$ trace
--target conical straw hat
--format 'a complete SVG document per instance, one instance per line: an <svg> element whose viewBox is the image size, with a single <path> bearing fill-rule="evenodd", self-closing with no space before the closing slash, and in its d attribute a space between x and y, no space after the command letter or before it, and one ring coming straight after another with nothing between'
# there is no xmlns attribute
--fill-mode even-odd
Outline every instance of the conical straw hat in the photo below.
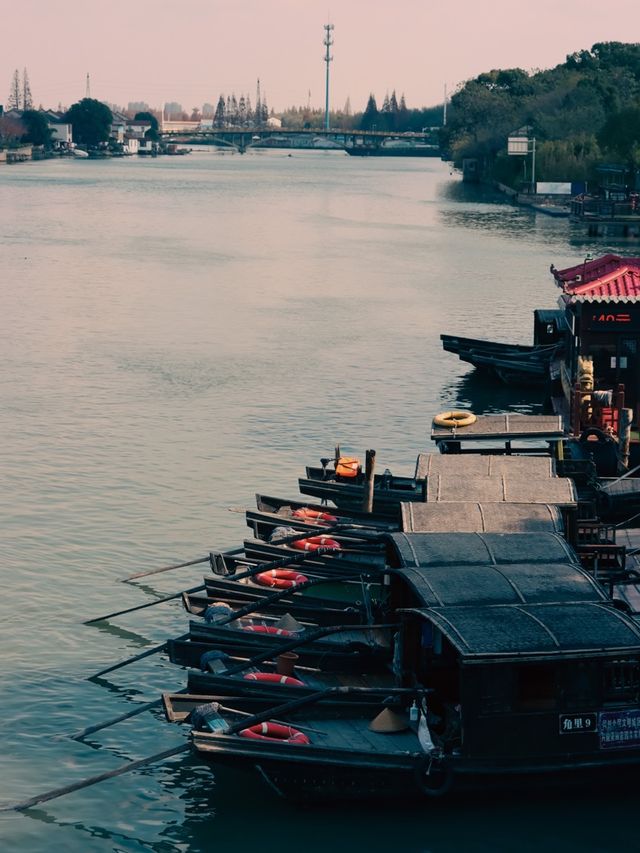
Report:
<svg viewBox="0 0 640 853"><path fill-rule="evenodd" d="M404 731L409 728L407 721L404 717L388 708L384 708L372 721L369 726L369 730L379 733L394 733Z"/></svg>

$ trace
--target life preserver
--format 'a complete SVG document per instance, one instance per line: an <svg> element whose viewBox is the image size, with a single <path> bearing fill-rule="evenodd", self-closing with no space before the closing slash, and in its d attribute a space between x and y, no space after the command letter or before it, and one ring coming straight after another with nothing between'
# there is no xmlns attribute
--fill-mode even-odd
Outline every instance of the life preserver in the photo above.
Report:
<svg viewBox="0 0 640 853"><path fill-rule="evenodd" d="M341 544L336 540L326 536L316 536L297 540L291 543L291 546L296 549L306 551L316 551L320 549L341 550L342 548Z"/></svg>
<svg viewBox="0 0 640 853"><path fill-rule="evenodd" d="M298 679L290 676L282 675L275 673L255 672L257 673L249 673L243 676L244 680L248 680L260 682L277 684L289 686L304 687L305 683Z"/></svg>
<svg viewBox="0 0 640 853"><path fill-rule="evenodd" d="M427 755L423 757L417 765L414 772L414 777L417 785L421 792L427 796L436 798L445 795L450 791L453 784L453 773L449 767L437 766L433 767L433 762L431 757Z"/></svg>
<svg viewBox="0 0 640 853"><path fill-rule="evenodd" d="M250 632L270 635L291 637L295 636L295 633L289 630L281 628L277 628L276 626L254 625L250 625L248 626L244 626L242 630Z"/></svg>
<svg viewBox="0 0 640 853"><path fill-rule="evenodd" d="M340 457L336 460L335 467L335 471L336 475L347 478L355 478L361 471L361 464L359 459L354 457Z"/></svg>
<svg viewBox="0 0 640 853"><path fill-rule="evenodd" d="M298 518L310 521L316 521L337 522L338 518L328 513L308 508L300 508L293 511L292 516Z"/></svg>
<svg viewBox="0 0 640 853"><path fill-rule="evenodd" d="M470 426L476 422L477 417L473 412L457 411L448 411L440 414L434 417L433 423L437 426L449 428Z"/></svg>
<svg viewBox="0 0 640 853"><path fill-rule="evenodd" d="M310 743L310 739L302 732L290 726L269 722L263 722L239 731L239 735L243 737L254 739L280 742L301 745Z"/></svg>
<svg viewBox="0 0 640 853"><path fill-rule="evenodd" d="M261 585L278 589L285 589L294 588L309 582L309 578L302 574L292 570L280 569L274 569L254 575L254 581Z"/></svg>

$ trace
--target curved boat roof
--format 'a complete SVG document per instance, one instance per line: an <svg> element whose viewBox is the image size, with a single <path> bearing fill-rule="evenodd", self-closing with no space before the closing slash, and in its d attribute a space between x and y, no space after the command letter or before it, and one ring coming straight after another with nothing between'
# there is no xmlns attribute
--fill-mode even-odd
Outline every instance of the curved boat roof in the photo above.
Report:
<svg viewBox="0 0 640 853"><path fill-rule="evenodd" d="M412 611L433 624L445 635L467 663L481 658L520 659L527 656L560 657L571 658L586 654L590 657L620 653L640 653L640 628L632 618L606 603L584 602L522 605L496 605L484 607L459 607L416 609Z"/></svg>
<svg viewBox="0 0 640 853"><path fill-rule="evenodd" d="M579 563L576 554L563 537L555 533L461 533L456 531L440 533L390 533L387 537L391 547L391 565L410 566L499 565L513 563Z"/></svg>
<svg viewBox="0 0 640 853"><path fill-rule="evenodd" d="M561 512L557 507L549 504L529 504L489 503L464 501L455 503L437 503L427 504L415 502L401 503L401 523L403 532L476 532L523 533L539 532L562 533L564 529Z"/></svg>
<svg viewBox="0 0 640 853"><path fill-rule="evenodd" d="M497 566L493 565L410 567L399 569L397 573L406 580L420 598L423 604L430 607L481 606L500 604L532 604L589 601L608 601L608 597L600 585L582 569L574 565L565 563L518 563Z"/></svg>

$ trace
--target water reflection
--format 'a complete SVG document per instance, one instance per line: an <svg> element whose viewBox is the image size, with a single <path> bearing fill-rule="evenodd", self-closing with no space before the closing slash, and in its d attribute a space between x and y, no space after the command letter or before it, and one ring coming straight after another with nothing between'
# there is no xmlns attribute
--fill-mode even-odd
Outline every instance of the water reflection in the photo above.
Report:
<svg viewBox="0 0 640 853"><path fill-rule="evenodd" d="M477 414L492 414L510 411L526 414L539 414L543 413L544 389L537 387L526 387L508 386L494 378L485 372L472 368L468 373L451 383L448 387L448 394L455 396L456 404L465 409L469 409Z"/></svg>

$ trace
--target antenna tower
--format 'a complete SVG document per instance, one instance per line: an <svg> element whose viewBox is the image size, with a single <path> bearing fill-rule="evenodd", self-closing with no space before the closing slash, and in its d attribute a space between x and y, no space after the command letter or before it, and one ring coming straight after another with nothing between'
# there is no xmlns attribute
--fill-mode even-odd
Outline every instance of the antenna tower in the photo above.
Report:
<svg viewBox="0 0 640 853"><path fill-rule="evenodd" d="M87 73L86 78L86 87L85 98L89 99L91 97L90 92L90 77L89 73Z"/></svg>
<svg viewBox="0 0 640 853"><path fill-rule="evenodd" d="M324 26L325 34L324 43L326 50L324 60L326 64L326 87L325 110L325 128L328 132L330 126L329 113L329 73L330 63L333 59L330 53L330 49L334 42L332 35L334 29L334 25L329 23Z"/></svg>

